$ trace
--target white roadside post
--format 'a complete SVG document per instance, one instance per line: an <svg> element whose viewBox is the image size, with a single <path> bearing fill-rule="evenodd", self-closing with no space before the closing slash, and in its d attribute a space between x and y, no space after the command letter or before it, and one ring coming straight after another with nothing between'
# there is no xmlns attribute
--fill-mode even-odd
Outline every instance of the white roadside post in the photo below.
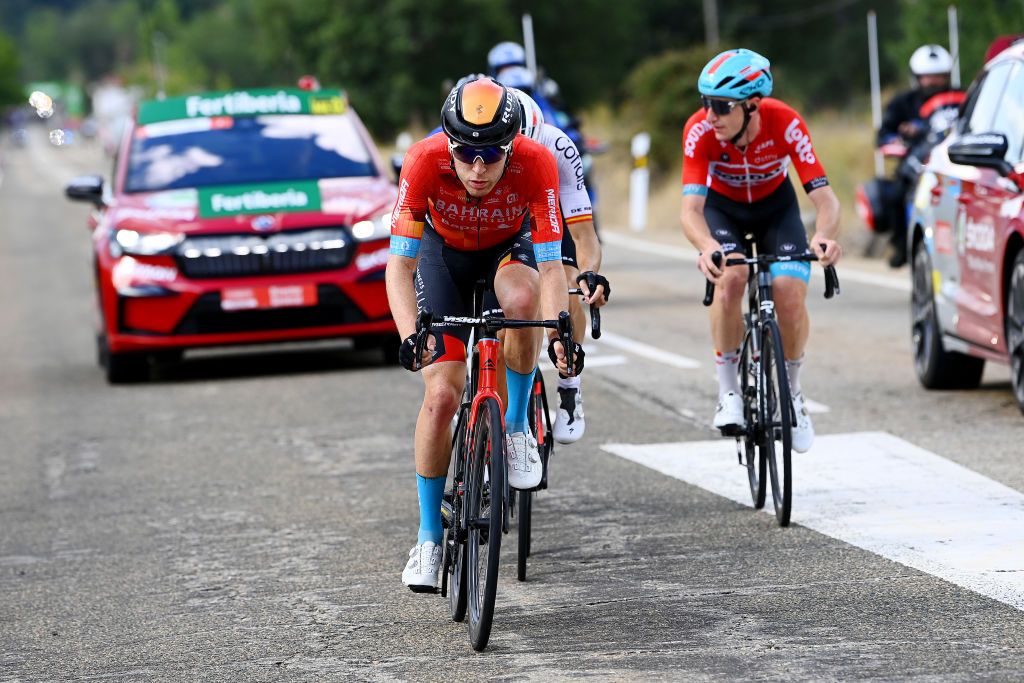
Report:
<svg viewBox="0 0 1024 683"><path fill-rule="evenodd" d="M870 80L873 130L877 134L881 126L882 119L877 32L877 19L874 11L869 11L867 17ZM884 160L881 150L876 147L874 155L876 177L882 177L885 171Z"/></svg>
<svg viewBox="0 0 1024 683"><path fill-rule="evenodd" d="M641 132L633 136L631 143L631 151L634 161L630 177L630 194L629 205L630 227L635 231L642 231L646 228L649 181L648 156L650 149L651 139L649 133Z"/></svg>
<svg viewBox="0 0 1024 683"><path fill-rule="evenodd" d="M960 63L959 54L958 19L956 5L949 5L947 13L950 49L953 59L953 68L951 74L951 86L954 88L960 88Z"/></svg>

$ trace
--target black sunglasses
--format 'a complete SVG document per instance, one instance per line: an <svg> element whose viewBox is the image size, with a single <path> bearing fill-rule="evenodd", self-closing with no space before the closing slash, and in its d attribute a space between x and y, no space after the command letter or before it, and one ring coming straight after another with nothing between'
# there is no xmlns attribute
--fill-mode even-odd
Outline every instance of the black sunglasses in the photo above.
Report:
<svg viewBox="0 0 1024 683"><path fill-rule="evenodd" d="M470 164L474 164L478 157L486 165L492 164L503 160L508 153L510 145L503 146L493 145L478 147L473 147L464 145L460 145L449 142L449 150L454 158L464 163Z"/></svg>
<svg viewBox="0 0 1024 683"><path fill-rule="evenodd" d="M705 110L709 109L719 116L725 116L731 113L742 101L738 100L730 100L712 99L702 95L701 99L702 105Z"/></svg>

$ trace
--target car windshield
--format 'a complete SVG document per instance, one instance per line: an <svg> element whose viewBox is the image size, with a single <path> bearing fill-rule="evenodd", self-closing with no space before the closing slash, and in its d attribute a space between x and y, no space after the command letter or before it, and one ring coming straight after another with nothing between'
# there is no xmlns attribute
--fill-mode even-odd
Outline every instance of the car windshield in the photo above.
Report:
<svg viewBox="0 0 1024 683"><path fill-rule="evenodd" d="M270 115L254 117L217 117L155 122L135 129L129 157L125 192L145 192L171 189L377 175L371 155L349 115Z"/></svg>

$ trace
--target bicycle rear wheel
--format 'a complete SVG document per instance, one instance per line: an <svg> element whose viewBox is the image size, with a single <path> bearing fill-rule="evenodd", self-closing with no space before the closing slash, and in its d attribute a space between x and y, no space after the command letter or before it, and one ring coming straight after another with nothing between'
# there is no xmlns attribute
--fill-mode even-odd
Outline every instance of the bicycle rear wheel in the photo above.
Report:
<svg viewBox="0 0 1024 683"><path fill-rule="evenodd" d="M528 409L529 428L537 441L543 468L543 475L540 489L546 488L549 463L553 440L545 387L541 371L536 369ZM517 580L526 581L527 559L531 553L532 533L532 513L533 491L519 491L513 500L517 502L518 539L517 558Z"/></svg>
<svg viewBox="0 0 1024 683"><path fill-rule="evenodd" d="M761 441L763 452L768 464L776 518L780 526L789 526L792 500L791 433L794 417L781 337L777 323L773 320L765 320L762 329L761 368L761 400L759 408L764 428Z"/></svg>
<svg viewBox="0 0 1024 683"><path fill-rule="evenodd" d="M752 332L748 331L744 338L738 371L740 387L744 405L744 415L747 428L742 437L736 437L741 463L746 468L752 501L755 509L763 509L765 502L767 485L765 452L756 450L759 432L757 402L757 377L759 370L759 364L755 359L754 338Z"/></svg>
<svg viewBox="0 0 1024 683"><path fill-rule="evenodd" d="M470 642L473 648L479 651L486 647L491 631L498 578L501 539L504 516L506 463L505 452L505 438L501 412L498 403L493 399L484 399L479 406L476 423L470 439L471 457L468 467L466 508L468 535L465 555L467 570Z"/></svg>
<svg viewBox="0 0 1024 683"><path fill-rule="evenodd" d="M451 496L451 517L446 529L443 567L446 573L443 579L447 581L447 594L450 613L454 622L462 622L465 618L467 608L466 551L465 506L464 483L469 452L467 448L468 406L464 405L460 409L453 436L452 458L455 464L454 474Z"/></svg>

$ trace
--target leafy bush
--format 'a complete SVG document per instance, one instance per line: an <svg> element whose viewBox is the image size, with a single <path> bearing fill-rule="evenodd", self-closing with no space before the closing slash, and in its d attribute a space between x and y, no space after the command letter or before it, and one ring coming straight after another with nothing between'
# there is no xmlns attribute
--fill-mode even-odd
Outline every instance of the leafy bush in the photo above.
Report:
<svg viewBox="0 0 1024 683"><path fill-rule="evenodd" d="M652 172L658 174L675 170L679 163L682 131L686 121L700 106L697 79L703 67L713 55L702 47L682 51L671 50L641 62L628 76L625 84L626 98L623 109L624 119L632 129L629 134L641 131L649 132L652 141L650 157Z"/></svg>

